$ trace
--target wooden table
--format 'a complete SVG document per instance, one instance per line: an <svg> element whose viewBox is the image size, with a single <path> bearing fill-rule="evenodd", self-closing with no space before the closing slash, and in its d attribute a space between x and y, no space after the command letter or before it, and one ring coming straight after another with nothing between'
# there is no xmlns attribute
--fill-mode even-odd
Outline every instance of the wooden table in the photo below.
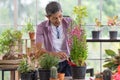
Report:
<svg viewBox="0 0 120 80"><path fill-rule="evenodd" d="M2 80L4 80L4 72L6 71L10 71L10 80L19 80L19 73L17 71L18 65L20 61L18 60L0 60L0 71L2 71Z"/></svg>

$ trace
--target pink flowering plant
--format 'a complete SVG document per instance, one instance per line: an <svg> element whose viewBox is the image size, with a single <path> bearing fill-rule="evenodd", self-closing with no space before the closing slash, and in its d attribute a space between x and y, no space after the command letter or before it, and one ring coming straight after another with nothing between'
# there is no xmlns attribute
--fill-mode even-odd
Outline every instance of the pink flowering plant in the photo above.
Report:
<svg viewBox="0 0 120 80"><path fill-rule="evenodd" d="M73 8L75 9L73 10L75 15L76 15L77 18L72 22L71 23L70 28L68 30L68 35L69 35L68 39L69 37L68 42L70 49L70 57L72 61L73 64L70 66L84 66L85 62L86 58L87 60L87 55L88 51L87 53L87 47L86 38L85 29L81 26L81 22L83 22L82 19L87 16L86 8L82 6L78 6ZM81 12L78 11L82 11L79 9L85 9ZM82 17L80 16L78 15L82 15Z"/></svg>
<svg viewBox="0 0 120 80"><path fill-rule="evenodd" d="M108 17L107 25L111 28L112 31L115 27L115 26L120 24L120 22L118 20L118 16L114 16L112 17Z"/></svg>

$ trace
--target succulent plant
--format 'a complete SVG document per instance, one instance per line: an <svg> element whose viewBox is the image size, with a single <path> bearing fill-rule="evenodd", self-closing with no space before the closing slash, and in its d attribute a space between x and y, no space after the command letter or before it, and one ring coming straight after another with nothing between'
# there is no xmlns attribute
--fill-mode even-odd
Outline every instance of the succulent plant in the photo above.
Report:
<svg viewBox="0 0 120 80"><path fill-rule="evenodd" d="M52 68L51 66L50 72L50 76L51 78L56 79L58 74L57 71L57 69L54 65Z"/></svg>
<svg viewBox="0 0 120 80"><path fill-rule="evenodd" d="M103 80L111 80L112 74L111 70L109 69L105 69L103 72Z"/></svg>

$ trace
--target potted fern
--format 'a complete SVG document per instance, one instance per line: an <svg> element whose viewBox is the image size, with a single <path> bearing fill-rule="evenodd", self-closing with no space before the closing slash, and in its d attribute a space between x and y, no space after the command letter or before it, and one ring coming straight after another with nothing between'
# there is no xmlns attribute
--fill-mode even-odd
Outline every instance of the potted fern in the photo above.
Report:
<svg viewBox="0 0 120 80"><path fill-rule="evenodd" d="M69 31L68 29L69 34L69 38L68 43L70 47L70 57L72 61L72 65L70 62L72 73L73 80L74 79L84 79L85 77L86 69L86 65L85 61L87 58L87 54L88 54L87 50L86 35L84 27L81 26L84 24L83 20L87 15L87 8L84 6L75 6L73 11L75 15L75 17L76 17L74 21L75 21L75 25L73 22L72 25L70 27ZM84 74L81 74L82 73Z"/></svg>
<svg viewBox="0 0 120 80"><path fill-rule="evenodd" d="M56 57L48 53L44 54L39 58L39 63L38 63L40 66L38 70L39 72L40 80L49 80L50 76L50 71L51 67L56 66L56 68L59 62L59 59Z"/></svg>

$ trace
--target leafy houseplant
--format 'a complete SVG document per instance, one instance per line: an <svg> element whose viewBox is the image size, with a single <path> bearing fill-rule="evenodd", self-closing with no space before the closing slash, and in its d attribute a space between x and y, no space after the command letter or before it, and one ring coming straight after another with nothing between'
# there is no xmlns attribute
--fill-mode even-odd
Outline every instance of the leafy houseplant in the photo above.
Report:
<svg viewBox="0 0 120 80"><path fill-rule="evenodd" d="M26 33L30 33L29 34L30 39L34 39L35 32L34 31L34 27L32 26L34 26L31 19L29 18L26 22L26 26L25 26L24 30Z"/></svg>
<svg viewBox="0 0 120 80"><path fill-rule="evenodd" d="M112 17L108 17L108 22L107 23L110 28L109 35L111 40L112 39L117 39L117 30L116 32L115 27L118 23L119 24L118 20L117 22L118 16L113 16L113 19Z"/></svg>
<svg viewBox="0 0 120 80"><path fill-rule="evenodd" d="M44 54L40 57L39 62L40 68L38 69L39 71L40 80L49 80L50 76L50 71L51 67L56 66L56 68L59 62L59 60L56 56L55 58L54 56L47 53L45 54Z"/></svg>
<svg viewBox="0 0 120 80"><path fill-rule="evenodd" d="M120 54L115 53L113 50L109 49L105 50L106 53L109 57L105 59L105 65L104 63L103 67L106 67L110 69L111 70L113 71L111 72L116 72L118 65L120 65Z"/></svg>
<svg viewBox="0 0 120 80"><path fill-rule="evenodd" d="M19 50L14 47L19 44L16 43L19 42L21 39L22 35L21 31L11 29L7 29L1 33L0 38L0 54L5 54L3 57L3 59L16 59L16 56L15 58L14 53L17 53L15 52Z"/></svg>
<svg viewBox="0 0 120 80"><path fill-rule="evenodd" d="M83 67L81 66L86 66L85 60L87 59L87 52L88 54L87 50L86 35L84 27L81 26L84 24L83 20L87 15L87 8L84 6L75 6L73 10L73 12L75 15L75 19L72 23L68 31L69 37L68 43L70 47L70 57L74 65L70 65L72 66L72 75L74 79L83 79L85 76L86 71L86 67L84 67L85 71L84 72L80 72L81 71L77 70L74 72L73 71L74 68ZM79 76L73 73L77 73L77 72L84 73L82 77ZM79 73L77 74L81 75Z"/></svg>
<svg viewBox="0 0 120 80"><path fill-rule="evenodd" d="M100 27L102 27L101 22L97 19L99 18L95 18L95 24L96 22L95 30L92 31L92 38L95 39L99 39L100 33Z"/></svg>

